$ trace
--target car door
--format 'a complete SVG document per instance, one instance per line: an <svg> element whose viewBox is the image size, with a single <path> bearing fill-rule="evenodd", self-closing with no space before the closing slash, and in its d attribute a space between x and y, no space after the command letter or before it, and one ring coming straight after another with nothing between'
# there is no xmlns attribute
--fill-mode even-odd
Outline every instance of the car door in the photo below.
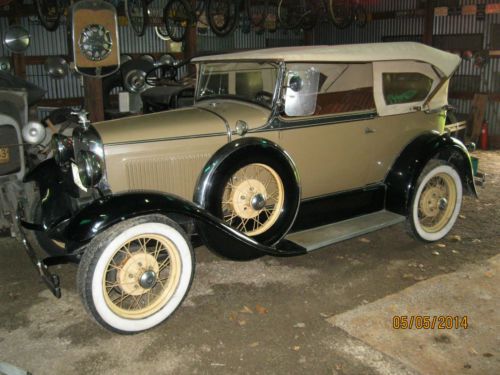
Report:
<svg viewBox="0 0 500 375"><path fill-rule="evenodd" d="M288 67L287 87L284 94L285 108L284 113L279 117L280 135L280 143L293 159L297 165L301 180L303 199L311 198L363 187L374 182L369 175L367 168L374 156L371 146L371 134L375 113L372 82L372 64L293 64ZM307 69L315 69L319 74L318 86L314 89L308 88ZM293 75L303 77L302 88L298 91L293 91ZM307 111L303 113L295 108L287 108L292 96L295 103ZM314 97L313 104L303 96ZM303 92L306 87L309 92Z"/></svg>

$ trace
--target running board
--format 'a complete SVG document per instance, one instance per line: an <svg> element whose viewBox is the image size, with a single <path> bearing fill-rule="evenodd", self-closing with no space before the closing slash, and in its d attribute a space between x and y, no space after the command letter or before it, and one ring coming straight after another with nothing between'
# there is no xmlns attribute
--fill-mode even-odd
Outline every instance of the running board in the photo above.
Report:
<svg viewBox="0 0 500 375"><path fill-rule="evenodd" d="M295 243L303 247L309 252L313 251L326 246L362 235L373 231L399 223L404 221L406 217L384 210L331 224L315 228L293 233L287 236L286 239Z"/></svg>

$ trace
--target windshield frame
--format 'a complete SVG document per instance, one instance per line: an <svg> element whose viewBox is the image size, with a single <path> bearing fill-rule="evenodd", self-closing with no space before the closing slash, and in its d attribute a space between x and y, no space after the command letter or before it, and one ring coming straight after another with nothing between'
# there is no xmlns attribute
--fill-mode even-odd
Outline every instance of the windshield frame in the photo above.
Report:
<svg viewBox="0 0 500 375"><path fill-rule="evenodd" d="M201 61L196 63L197 70L196 87L195 91L194 104L208 100L216 101L217 100L231 100L240 101L251 104L258 105L271 111L274 112L276 107L276 103L278 100L280 95L284 72L284 65L282 61L256 60L227 60L213 61L207 60L209 61ZM275 86L272 93L273 97L269 105L234 95L213 95L202 97L200 97L201 83L201 70L203 65L208 64L213 64L216 63L265 63L276 66L277 73Z"/></svg>

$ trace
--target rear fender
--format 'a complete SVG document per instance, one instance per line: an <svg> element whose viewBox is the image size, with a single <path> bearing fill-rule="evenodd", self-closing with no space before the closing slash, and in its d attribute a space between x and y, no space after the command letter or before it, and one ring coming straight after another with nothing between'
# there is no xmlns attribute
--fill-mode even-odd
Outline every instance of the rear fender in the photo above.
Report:
<svg viewBox="0 0 500 375"><path fill-rule="evenodd" d="M74 249L82 248L97 235L112 226L122 221L136 217L151 214L160 214L171 217L176 215L195 220L198 225L202 225L207 234L204 238L204 244L211 250L224 257L236 260L249 260L261 255L288 256L306 253L304 248L284 240L279 247L267 247L247 236L226 225L223 221L212 215L199 206L174 195L140 191L107 196L95 201L78 212L67 224L64 230L58 235L59 239L67 243Z"/></svg>
<svg viewBox="0 0 500 375"><path fill-rule="evenodd" d="M465 146L457 139L445 134L439 134L433 132L419 136L406 146L393 165L386 178L385 183L387 187L386 204L387 209L402 215L407 215L409 212L409 207L416 185L419 176L427 163L433 158L449 162L456 168L461 178L464 189L468 193L477 197L477 192L474 182L472 165L469 154Z"/></svg>

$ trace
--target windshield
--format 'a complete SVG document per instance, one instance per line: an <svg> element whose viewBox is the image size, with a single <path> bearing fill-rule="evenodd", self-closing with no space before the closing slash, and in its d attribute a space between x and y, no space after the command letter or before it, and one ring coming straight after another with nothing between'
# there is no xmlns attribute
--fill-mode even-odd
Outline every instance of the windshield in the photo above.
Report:
<svg viewBox="0 0 500 375"><path fill-rule="evenodd" d="M219 98L243 100L253 102L271 108L273 96L278 75L279 68L276 64L251 62L225 62L221 63L206 63L201 65L200 70L200 76L196 99L198 100L208 98L215 99Z"/></svg>

